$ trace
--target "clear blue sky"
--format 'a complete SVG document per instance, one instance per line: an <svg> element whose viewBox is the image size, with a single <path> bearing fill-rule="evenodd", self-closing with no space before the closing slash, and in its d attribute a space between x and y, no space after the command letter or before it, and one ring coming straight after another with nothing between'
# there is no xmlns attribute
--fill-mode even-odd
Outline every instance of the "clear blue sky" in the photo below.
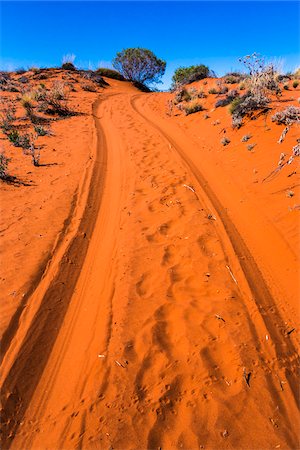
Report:
<svg viewBox="0 0 300 450"><path fill-rule="evenodd" d="M255 51L269 58L276 58L284 71L293 70L300 65L299 26L299 2L293 1L233 1L183 2L177 1L153 2L137 1L133 2L67 1L56 1L10 2L1 2L1 69L11 70L17 67L61 65L62 56L69 53L76 54L76 66L95 68L100 65L109 67L114 54L123 48L136 46L149 48L156 54L167 61L167 70L162 87L168 87L174 69L179 66L201 63L207 64L220 75L230 70L241 69L237 58Z"/></svg>

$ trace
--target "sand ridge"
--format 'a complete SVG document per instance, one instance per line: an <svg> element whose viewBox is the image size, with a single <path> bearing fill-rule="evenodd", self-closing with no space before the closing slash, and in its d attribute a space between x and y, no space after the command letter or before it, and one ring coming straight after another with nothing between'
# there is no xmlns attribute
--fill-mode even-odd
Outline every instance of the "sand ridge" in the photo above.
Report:
<svg viewBox="0 0 300 450"><path fill-rule="evenodd" d="M74 225L66 229L58 250L52 256L44 276L32 296L31 306L8 346L3 362L2 389L4 412L4 448L22 449L129 448L297 448L299 419L296 333L287 333L298 326L295 279L286 284L284 270L297 270L296 257L268 218L273 214L264 216L253 204L255 198L249 191L245 197L249 208L247 230L244 209L237 206L240 200L239 183L222 160L228 157L219 151L208 159L215 142L206 140L206 154L195 140L199 125L194 118L166 117L165 94L141 94L129 84L108 80L110 85L100 93L93 107L94 138L92 159L82 189L78 190L70 220ZM253 228L261 231L268 222L270 227L265 230L279 254L268 259ZM278 259L284 259L282 276L268 277ZM228 176L233 177L227 193L224 188Z"/></svg>

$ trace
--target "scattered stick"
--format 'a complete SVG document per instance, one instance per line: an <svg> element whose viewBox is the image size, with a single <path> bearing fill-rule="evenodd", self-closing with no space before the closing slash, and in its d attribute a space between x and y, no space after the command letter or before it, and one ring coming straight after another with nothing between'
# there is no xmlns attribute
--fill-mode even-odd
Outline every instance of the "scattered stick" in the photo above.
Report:
<svg viewBox="0 0 300 450"><path fill-rule="evenodd" d="M213 214L209 213L207 216L208 219L211 220L216 220L216 218Z"/></svg>
<svg viewBox="0 0 300 450"><path fill-rule="evenodd" d="M226 267L228 270L232 278L236 285L238 285L237 281L232 272L229 266L227 264Z"/></svg>
<svg viewBox="0 0 300 450"><path fill-rule="evenodd" d="M193 192L194 193L195 193L195 189L192 187L186 184L183 184L183 186L187 188Z"/></svg>
<svg viewBox="0 0 300 450"><path fill-rule="evenodd" d="M289 128L290 127L286 126L283 131L278 141L279 144L281 144L284 140L289 130Z"/></svg>
<svg viewBox="0 0 300 450"><path fill-rule="evenodd" d="M295 331L295 328L293 328L285 334L288 336L289 335L294 331Z"/></svg>
<svg viewBox="0 0 300 450"><path fill-rule="evenodd" d="M115 363L120 367L124 368L126 367L122 365L119 361L115 360Z"/></svg>
<svg viewBox="0 0 300 450"><path fill-rule="evenodd" d="M246 368L244 368L243 373L243 377L248 387L250 387L250 384L251 372L248 372L247 374Z"/></svg>

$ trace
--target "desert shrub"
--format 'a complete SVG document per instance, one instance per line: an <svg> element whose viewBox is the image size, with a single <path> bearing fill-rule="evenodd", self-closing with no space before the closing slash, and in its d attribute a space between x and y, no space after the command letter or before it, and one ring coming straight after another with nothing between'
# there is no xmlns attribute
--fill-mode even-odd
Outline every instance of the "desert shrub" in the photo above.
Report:
<svg viewBox="0 0 300 450"><path fill-rule="evenodd" d="M253 149L256 145L254 142L253 144L249 144L247 145L247 149L248 151L252 151Z"/></svg>
<svg viewBox="0 0 300 450"><path fill-rule="evenodd" d="M229 144L231 142L229 138L225 137L220 140L222 141L220 141L223 146L225 146Z"/></svg>
<svg viewBox="0 0 300 450"><path fill-rule="evenodd" d="M31 92L30 92L23 94L21 98L21 104L25 109L28 113L32 112L32 110L34 106L33 100L33 96Z"/></svg>
<svg viewBox="0 0 300 450"><path fill-rule="evenodd" d="M284 84L283 89L285 90L289 90L289 85L288 84Z"/></svg>
<svg viewBox="0 0 300 450"><path fill-rule="evenodd" d="M13 123L16 119L15 112L16 114L16 108L15 103L11 101L9 102L2 100L1 105L0 126L0 127L5 134L11 130L13 125Z"/></svg>
<svg viewBox="0 0 300 450"><path fill-rule="evenodd" d="M113 79L119 80L120 81L124 81L125 79L123 75L117 71L112 69L106 68L99 68L95 71L98 75Z"/></svg>
<svg viewBox="0 0 300 450"><path fill-rule="evenodd" d="M208 93L211 94L218 94L218 90L216 88L212 88L208 90Z"/></svg>
<svg viewBox="0 0 300 450"><path fill-rule="evenodd" d="M273 115L271 119L272 121L277 123L278 124L290 125L293 123L299 123L300 121L300 107L292 106L288 106L287 108L282 111L277 112Z"/></svg>
<svg viewBox="0 0 300 450"><path fill-rule="evenodd" d="M82 71L81 73L81 76L86 79L95 83L101 87L107 86L108 84L102 77L101 75L96 72L94 72L90 70L86 71Z"/></svg>
<svg viewBox="0 0 300 450"><path fill-rule="evenodd" d="M7 134L7 137L10 142L16 147L20 147L24 149L28 149L30 146L30 137L28 133L21 134L16 130L12 130L11 132Z"/></svg>
<svg viewBox="0 0 300 450"><path fill-rule="evenodd" d="M300 67L298 68L297 68L293 74L293 78L298 79L300 79Z"/></svg>
<svg viewBox="0 0 300 450"><path fill-rule="evenodd" d="M31 67L30 66L29 71L31 71L35 74L36 74L40 73L40 69L38 67L32 66L34 67Z"/></svg>
<svg viewBox="0 0 300 450"><path fill-rule="evenodd" d="M28 147L23 147L23 153L30 156L33 164L35 167L39 167L40 155L40 150L38 147L37 149L34 142L35 136L34 138L31 134Z"/></svg>
<svg viewBox="0 0 300 450"><path fill-rule="evenodd" d="M239 118L241 120L236 120L235 123L241 124L244 116L252 116L253 112L260 110L267 110L270 99L262 95L255 95L248 93L241 97L235 98L230 105L229 110L233 117L235 119Z"/></svg>
<svg viewBox="0 0 300 450"><path fill-rule="evenodd" d="M197 96L199 97L197 98L206 98L207 96L204 91L200 89L198 92Z"/></svg>
<svg viewBox="0 0 300 450"><path fill-rule="evenodd" d="M251 139L252 135L248 134L246 135L244 135L241 140L241 142L246 142Z"/></svg>
<svg viewBox="0 0 300 450"><path fill-rule="evenodd" d="M36 90L32 91L32 97L35 101L39 102L40 101L45 100L45 99L47 95L47 91L44 84L40 84L40 85Z"/></svg>
<svg viewBox="0 0 300 450"><path fill-rule="evenodd" d="M225 74L224 78L224 82L227 84L236 84L238 83L246 77L242 74L238 72L230 72L226 74Z"/></svg>
<svg viewBox="0 0 300 450"><path fill-rule="evenodd" d="M35 133L36 131L37 136L46 136L51 134L50 131L41 125L35 125L34 127Z"/></svg>
<svg viewBox="0 0 300 450"><path fill-rule="evenodd" d="M8 178L8 165L11 160L11 159L5 156L4 152L1 152L0 155L0 179L4 180Z"/></svg>
<svg viewBox="0 0 300 450"><path fill-rule="evenodd" d="M183 88L177 91L174 98L174 103L175 105L183 101L190 101L192 98L191 94L189 93L187 89Z"/></svg>
<svg viewBox="0 0 300 450"><path fill-rule="evenodd" d="M155 83L159 83L161 78L165 72L166 67L166 63L164 60L160 59L150 50L143 48L128 48L117 53L115 58L113 60L113 67L128 80L137 82L146 85Z"/></svg>
<svg viewBox="0 0 300 450"><path fill-rule="evenodd" d="M74 63L76 56L73 54L67 54L63 56L62 60L62 64L61 68L64 70L75 71L76 69Z"/></svg>
<svg viewBox="0 0 300 450"><path fill-rule="evenodd" d="M76 68L74 64L70 62L65 62L67 63L63 63L61 67L64 70L75 71L76 69Z"/></svg>
<svg viewBox="0 0 300 450"><path fill-rule="evenodd" d="M203 64L198 65L194 65L187 67L180 67L176 69L174 74L172 78L172 89L175 89L182 85L191 83L195 81L201 80L214 75L214 74L208 67Z"/></svg>
<svg viewBox="0 0 300 450"><path fill-rule="evenodd" d="M241 83L243 84L240 84L239 89L241 90L245 90L245 84Z"/></svg>
<svg viewBox="0 0 300 450"><path fill-rule="evenodd" d="M25 76L21 76L18 80L18 82L23 83L21 84L25 84L29 83L29 78Z"/></svg>
<svg viewBox="0 0 300 450"><path fill-rule="evenodd" d="M239 61L243 63L247 69L249 73L249 77L247 80L249 87L250 92L256 97L265 97L269 91L279 94L280 90L277 80L277 74L276 69L274 63L266 64L264 58L256 53L251 54L239 59Z"/></svg>
<svg viewBox="0 0 300 450"><path fill-rule="evenodd" d="M216 109L218 107L223 107L228 105L235 99L239 96L238 92L236 90L232 90L228 92L227 96L223 99L218 100L215 105Z"/></svg>
<svg viewBox="0 0 300 450"><path fill-rule="evenodd" d="M82 88L84 91L91 92L97 92L97 88L94 85L90 84L84 84L83 86L82 84Z"/></svg>
<svg viewBox="0 0 300 450"><path fill-rule="evenodd" d="M26 71L24 68L19 68L17 69L16 70L16 74L21 75L27 72Z"/></svg>
<svg viewBox="0 0 300 450"><path fill-rule="evenodd" d="M203 111L203 106L199 103L196 101L193 102L183 107L183 109L185 113L185 115L189 115L200 111Z"/></svg>
<svg viewBox="0 0 300 450"><path fill-rule="evenodd" d="M293 87L294 88L296 89L298 87L299 83L296 79L295 82L294 80L292 85Z"/></svg>

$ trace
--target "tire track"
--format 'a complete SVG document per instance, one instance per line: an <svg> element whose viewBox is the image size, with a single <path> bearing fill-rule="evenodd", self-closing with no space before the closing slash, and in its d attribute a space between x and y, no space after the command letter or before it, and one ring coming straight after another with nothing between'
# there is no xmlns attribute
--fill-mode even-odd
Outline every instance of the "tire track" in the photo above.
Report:
<svg viewBox="0 0 300 450"><path fill-rule="evenodd" d="M290 339L284 337L282 332L285 328L284 322L260 270L242 237L214 192L201 172L174 139L159 126L140 111L137 105L137 101L144 94L140 94L131 97L131 106L145 121L158 131L161 135L174 149L179 155L188 167L198 182L201 189L212 205L219 216L239 263L252 294L255 302L271 338L274 342L276 354L281 368L284 368L286 377L298 409L300 405L298 378L299 368L296 349ZM267 312L272 306L273 315L276 319L276 323ZM289 359L289 367L286 367L285 361ZM243 258L238 256L243 254Z"/></svg>
<svg viewBox="0 0 300 450"><path fill-rule="evenodd" d="M88 249L89 242L101 203L105 181L105 175L107 160L107 147L105 137L98 119L95 114L100 102L100 98L93 106L93 112L97 136L96 158L91 176L88 196L83 215L76 234L70 243L61 260L58 272L48 287L17 356L1 388L1 392L3 408L2 413L3 430L2 435L2 448L8 449L15 435L33 395L46 365L59 332L65 316ZM76 258L76 264L72 263Z"/></svg>

